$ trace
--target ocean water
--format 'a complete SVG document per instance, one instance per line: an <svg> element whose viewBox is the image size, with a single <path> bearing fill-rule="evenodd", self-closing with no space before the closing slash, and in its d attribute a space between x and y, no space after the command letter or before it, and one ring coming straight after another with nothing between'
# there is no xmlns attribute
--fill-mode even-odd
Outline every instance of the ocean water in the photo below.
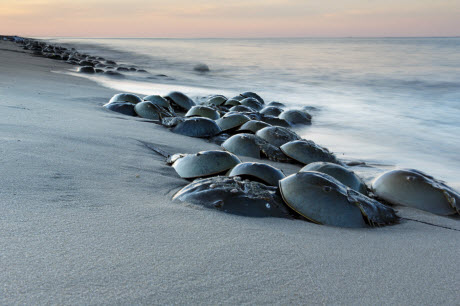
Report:
<svg viewBox="0 0 460 306"><path fill-rule="evenodd" d="M102 84L126 92L135 92L145 94L163 94L172 90L180 90L194 97L212 94L223 94L230 97L244 91L255 91L267 101L280 101L292 108L314 106L312 126L294 128L300 135L328 148L343 159L363 161L376 167L357 169L370 177L383 170L397 167L418 169L446 181L458 189L460 184L460 38L351 38L239 39L92 39L60 38L47 40L76 47L80 51L114 60L120 63L146 69L149 74L131 73L123 80L97 76L91 77ZM197 63L206 63L211 70L207 73L200 73L192 70Z"/></svg>

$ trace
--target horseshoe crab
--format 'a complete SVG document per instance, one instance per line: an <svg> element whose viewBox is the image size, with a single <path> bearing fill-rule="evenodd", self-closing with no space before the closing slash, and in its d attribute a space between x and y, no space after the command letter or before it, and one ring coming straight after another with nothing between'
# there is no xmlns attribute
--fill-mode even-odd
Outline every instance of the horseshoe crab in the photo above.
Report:
<svg viewBox="0 0 460 306"><path fill-rule="evenodd" d="M78 72L83 73L94 74L96 72L94 68L91 66L83 66L78 69Z"/></svg>
<svg viewBox="0 0 460 306"><path fill-rule="evenodd" d="M248 106L244 105L237 105L230 108L229 111L234 112L253 112L256 110Z"/></svg>
<svg viewBox="0 0 460 306"><path fill-rule="evenodd" d="M371 226L377 226L396 223L399 219L394 210L347 187L332 177L326 174L317 172L299 172L280 180L279 185L282 196L286 204L301 215L315 223L343 227L365 227L367 224Z"/></svg>
<svg viewBox="0 0 460 306"><path fill-rule="evenodd" d="M216 209L233 214L252 217L269 217L292 218L287 208L280 197L277 192L278 188L266 185L258 182L248 181L243 181L238 177L222 177L218 176L214 177L196 180L180 190L173 196L173 200L178 200L184 202L188 202L210 208Z"/></svg>
<svg viewBox="0 0 460 306"><path fill-rule="evenodd" d="M154 120L159 120L160 118L160 114L159 116L158 110L152 102L148 101L144 101L139 103L135 104L134 109L137 115L143 118Z"/></svg>
<svg viewBox="0 0 460 306"><path fill-rule="evenodd" d="M102 106L112 111L124 114L125 115L133 116L137 116L137 115L134 109L136 104L125 102L111 102L104 105Z"/></svg>
<svg viewBox="0 0 460 306"><path fill-rule="evenodd" d="M226 106L232 106L241 105L240 101L233 98L229 99L223 104Z"/></svg>
<svg viewBox="0 0 460 306"><path fill-rule="evenodd" d="M266 127L270 127L271 125L265 122L256 120L250 120L242 125L238 130L240 132L250 132L255 134L257 131L261 129Z"/></svg>
<svg viewBox="0 0 460 306"><path fill-rule="evenodd" d="M280 115L284 110L278 107L274 106L268 106L264 108L260 111L261 114L269 116L274 116L276 117Z"/></svg>
<svg viewBox="0 0 460 306"><path fill-rule="evenodd" d="M210 71L209 67L205 64L201 63L197 64L193 67L193 70L201 73L208 72Z"/></svg>
<svg viewBox="0 0 460 306"><path fill-rule="evenodd" d="M142 99L136 95L127 93L120 93L115 95L110 99L109 103L116 102L127 102L135 104L142 102Z"/></svg>
<svg viewBox="0 0 460 306"><path fill-rule="evenodd" d="M237 165L226 174L231 177L235 176L239 176L244 179L246 178L258 181L268 185L274 186L278 186L278 182L285 177L284 173L280 170L270 165L262 163L246 162Z"/></svg>
<svg viewBox="0 0 460 306"><path fill-rule="evenodd" d="M119 78L124 78L124 75L120 73L115 71L108 70L104 72L104 74L110 77Z"/></svg>
<svg viewBox="0 0 460 306"><path fill-rule="evenodd" d="M284 127L273 126L271 127L266 127L257 131L256 135L265 140L274 146L279 147L288 142L301 139L296 133Z"/></svg>
<svg viewBox="0 0 460 306"><path fill-rule="evenodd" d="M231 98L231 99L239 101L243 100L245 97L241 95L238 95Z"/></svg>
<svg viewBox="0 0 460 306"><path fill-rule="evenodd" d="M80 66L89 66L94 67L95 64L91 61L83 60L82 59L79 63Z"/></svg>
<svg viewBox="0 0 460 306"><path fill-rule="evenodd" d="M186 95L182 93L177 91L174 91L163 97L170 101L173 108L178 108L176 109L188 111L191 107L195 105L195 102Z"/></svg>
<svg viewBox="0 0 460 306"><path fill-rule="evenodd" d="M250 120L260 120L260 118L261 118L259 113L255 111L249 112L240 113L238 112L230 111L226 113L226 115L235 114L235 113L239 114L243 114L250 118Z"/></svg>
<svg viewBox="0 0 460 306"><path fill-rule="evenodd" d="M226 131L238 128L239 127L243 124L248 121L250 121L249 117L245 115L237 113L233 113L231 114L227 114L221 118L217 120L216 121L217 125L221 128L222 131Z"/></svg>
<svg viewBox="0 0 460 306"><path fill-rule="evenodd" d="M285 108L286 106L285 104L280 102L274 101L271 102L267 104L269 105L266 106L273 106L281 108Z"/></svg>
<svg viewBox="0 0 460 306"><path fill-rule="evenodd" d="M219 106L223 104L227 101L227 98L225 96L221 95L213 95L215 96L211 96L206 102L206 104L212 105Z"/></svg>
<svg viewBox="0 0 460 306"><path fill-rule="evenodd" d="M220 117L219 113L217 111L210 107L204 106L193 106L185 115L185 117L191 117L195 116L204 117L214 120L216 120L220 118Z"/></svg>
<svg viewBox="0 0 460 306"><path fill-rule="evenodd" d="M311 124L311 115L303 111L297 110L288 110L279 114L279 118L283 119L290 123L291 124Z"/></svg>
<svg viewBox="0 0 460 306"><path fill-rule="evenodd" d="M260 148L254 139L247 136L247 134L238 134L229 138L221 145L225 150L233 153L237 155L247 156L260 159L261 157Z"/></svg>
<svg viewBox="0 0 460 306"><path fill-rule="evenodd" d="M144 101L149 101L160 106L167 108L171 107L170 106L169 102L164 98L158 95L151 95L143 97Z"/></svg>
<svg viewBox="0 0 460 306"><path fill-rule="evenodd" d="M300 172L314 171L324 173L329 175L333 177L348 187L365 195L367 194L367 188L364 182L352 171L340 165L334 163L326 162L314 162L310 163L301 169Z"/></svg>
<svg viewBox="0 0 460 306"><path fill-rule="evenodd" d="M214 120L208 118L200 117L192 117L194 118L189 118L177 124L172 130L172 132L183 135L191 137L205 138L214 136L221 132L221 130Z"/></svg>
<svg viewBox="0 0 460 306"><path fill-rule="evenodd" d="M262 109L263 108L263 104L258 100L250 97L251 98L246 98L240 101L241 105L243 105L249 107L254 110L258 111Z"/></svg>
<svg viewBox="0 0 460 306"><path fill-rule="evenodd" d="M268 158L269 160L283 162L289 162L292 160L284 154L280 149L272 145L265 140L255 135L251 134L241 133L232 136L222 143L222 147L226 150L235 154L245 156L256 158L260 159L262 156Z"/></svg>
<svg viewBox="0 0 460 306"><path fill-rule="evenodd" d="M420 171L412 169L403 169L399 170L392 170L384 173L375 179L372 183L372 189L376 196L390 203L400 205L408 206L440 215L446 215L459 214L460 193L456 191L442 182Z"/></svg>
<svg viewBox="0 0 460 306"><path fill-rule="evenodd" d="M225 151L211 150L209 151L202 151L195 154L186 154L179 157L175 160L172 166L181 177L186 179L210 176L225 172L241 162L239 158L235 155Z"/></svg>
<svg viewBox="0 0 460 306"><path fill-rule="evenodd" d="M326 149L316 144L312 141L308 140L296 140L285 143L280 147L281 151L288 156L297 161L303 164L309 164L313 162L323 161L327 162L336 163L340 163L333 154Z"/></svg>
<svg viewBox="0 0 460 306"><path fill-rule="evenodd" d="M264 104L264 100L257 94L253 92L244 92L239 95L245 98L253 98L257 100L262 104Z"/></svg>
<svg viewBox="0 0 460 306"><path fill-rule="evenodd" d="M288 128L292 126L285 120L277 117L265 115L262 115L261 120L270 124L273 126L278 126Z"/></svg>

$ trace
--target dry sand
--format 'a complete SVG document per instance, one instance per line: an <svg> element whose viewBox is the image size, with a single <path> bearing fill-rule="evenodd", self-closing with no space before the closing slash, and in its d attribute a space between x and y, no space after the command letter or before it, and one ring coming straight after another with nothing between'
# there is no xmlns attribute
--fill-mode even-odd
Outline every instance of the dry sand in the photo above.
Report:
<svg viewBox="0 0 460 306"><path fill-rule="evenodd" d="M372 229L343 229L284 219L240 217L171 201L173 193L186 184L163 159L141 144L138 140L154 144L169 152L194 152L218 147L205 141L174 134L160 126L107 111L101 107L115 92L85 79L52 72L70 69L66 64L25 54L11 42L0 42L0 174L0 304L319 304L459 304L460 223L458 219L441 217L407 208L398 208L402 216L428 222L434 225L404 220L399 225ZM297 170L297 166L276 164L291 173Z"/></svg>

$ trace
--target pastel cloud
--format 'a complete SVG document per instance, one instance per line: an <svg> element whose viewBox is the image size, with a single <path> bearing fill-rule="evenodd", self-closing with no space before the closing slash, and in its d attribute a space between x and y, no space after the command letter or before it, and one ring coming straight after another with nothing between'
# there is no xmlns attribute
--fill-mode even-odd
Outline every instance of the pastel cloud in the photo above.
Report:
<svg viewBox="0 0 460 306"><path fill-rule="evenodd" d="M249 0L221 1L199 0L171 0L167 1L149 0L80 0L76 1L60 0L0 0L0 28L2 33L30 36L73 36L96 37L255 37L278 36L447 36L460 35L460 2L456 0L397 0Z"/></svg>

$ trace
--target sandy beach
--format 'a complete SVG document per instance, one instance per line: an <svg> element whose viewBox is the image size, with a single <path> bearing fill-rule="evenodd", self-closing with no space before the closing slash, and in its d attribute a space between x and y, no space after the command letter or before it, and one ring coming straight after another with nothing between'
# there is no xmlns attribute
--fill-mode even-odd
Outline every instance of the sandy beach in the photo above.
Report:
<svg viewBox="0 0 460 306"><path fill-rule="evenodd" d="M0 304L380 304L459 304L460 225L458 218L442 217L409 208L395 207L403 219L400 224L380 228L348 229L318 225L298 220L242 217L171 201L173 194L187 184L162 158L143 144L150 143L169 153L191 153L220 147L207 141L174 134L163 127L144 120L115 113L101 107L117 92L85 79L61 73L73 67L64 63L31 56L13 43L0 41L0 139L1 143L0 224ZM289 174L300 170L297 165L269 162Z"/></svg>

